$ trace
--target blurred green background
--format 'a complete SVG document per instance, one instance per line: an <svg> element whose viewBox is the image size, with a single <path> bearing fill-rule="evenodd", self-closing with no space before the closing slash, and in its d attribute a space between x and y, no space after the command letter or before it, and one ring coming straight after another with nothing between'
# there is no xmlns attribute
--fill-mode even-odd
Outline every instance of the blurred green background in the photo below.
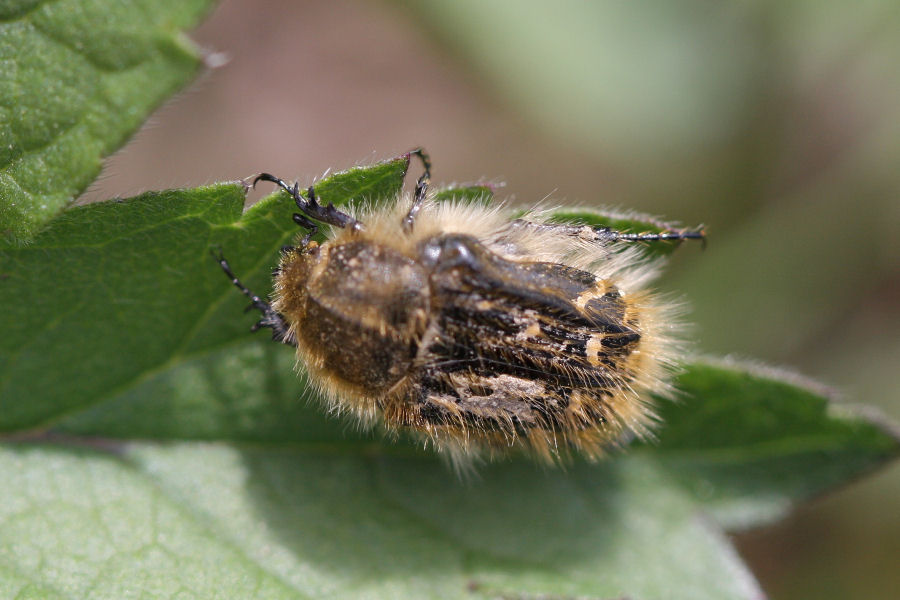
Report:
<svg viewBox="0 0 900 600"><path fill-rule="evenodd" d="M225 0L194 36L203 46L230 59L160 111L128 147L113 158L84 201L243 177L263 170L309 182L327 170L375 161L423 144L433 156L435 180L447 183L488 179L507 183L500 193L525 206L540 201L628 207L709 228L709 248L684 247L659 287L688 298L700 352L738 355L792 368L840 388L850 401L875 406L900 423L900 4L895 0L700 1L674 0L557 2L448 0L398 2L341 0L322 2ZM900 586L900 466L895 466L807 506L779 525L734 536L738 547L772 598L894 598Z"/></svg>

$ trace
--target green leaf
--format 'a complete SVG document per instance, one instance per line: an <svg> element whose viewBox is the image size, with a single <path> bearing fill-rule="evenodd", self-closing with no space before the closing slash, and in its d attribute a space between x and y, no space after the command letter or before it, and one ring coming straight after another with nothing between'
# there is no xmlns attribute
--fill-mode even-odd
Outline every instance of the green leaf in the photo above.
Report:
<svg viewBox="0 0 900 600"><path fill-rule="evenodd" d="M149 112L192 78L201 64L197 50L181 31L194 25L208 10L212 0L118 2L110 0L52 0L41 2L4 2L0 8L0 242L22 242L89 185L100 171L101 159L122 145L144 120Z"/></svg>
<svg viewBox="0 0 900 600"><path fill-rule="evenodd" d="M13 592L37 584L66 597L122 598L126 589L141 590L143 597L412 598L584 597L593 598L751 599L759 597L758 589L722 536L696 516L689 496L664 483L667 476L649 461L636 458L597 466L577 465L567 472L520 463L488 466L479 480L464 484L431 459L391 457L371 452L340 453L334 448L242 449L222 444L183 443L166 446L129 445L119 458L100 452L49 447L0 446L0 477L15 494L0 506L0 556L16 578L9 582L0 570L0 584Z"/></svg>
<svg viewBox="0 0 900 600"><path fill-rule="evenodd" d="M113 599L138 596L145 598L301 598L280 579L247 557L246 549L217 535L206 521L191 510L191 506L170 495L156 481L121 458L94 451L70 448L0 446L0 475L8 492L0 506L0 591L4 598L78 598Z"/></svg>
<svg viewBox="0 0 900 600"><path fill-rule="evenodd" d="M437 190L433 197L436 202L455 201L463 203L475 203L488 204L494 199L494 188L486 184L474 184L476 185L458 186L453 186Z"/></svg>
<svg viewBox="0 0 900 600"><path fill-rule="evenodd" d="M149 597L249 597L536 598L540 597L750 599L762 594L718 528L757 524L782 514L789 505L847 481L897 455L900 442L886 427L841 409L823 391L782 375L729 363L695 362L678 378L679 402L662 401L658 442L639 445L596 466L577 461L563 469L548 469L521 459L481 466L475 480L465 482L418 444L357 430L324 410L294 370L294 351L248 331L256 317L240 312L246 302L221 273L210 252L221 249L243 281L260 294L268 291L279 248L297 234L293 199L279 191L240 214L246 188L239 184L220 184L74 208L54 218L27 247L0 250L0 352L0 430L27 441L43 430L62 445L0 443L0 479L8 491L0 505L0 592L10 596L119 598L127 587ZM322 202L388 201L401 190L408 156L338 174L315 184ZM138 444L115 439L168 441Z"/></svg>
<svg viewBox="0 0 900 600"><path fill-rule="evenodd" d="M782 517L793 505L860 476L900 454L900 433L871 412L844 404L834 398L834 392L789 373L731 361L701 361L690 364L677 381L681 399L678 403L662 402L660 413L663 424L658 443L649 448L717 519L730 530L757 525Z"/></svg>
<svg viewBox="0 0 900 600"><path fill-rule="evenodd" d="M331 176L315 183L316 195L321 204L333 203L337 206L345 205L351 202L358 203L370 202L376 204L389 201L398 195L402 187L403 181L410 164L409 153L399 157L372 165L354 167Z"/></svg>
<svg viewBox="0 0 900 600"><path fill-rule="evenodd" d="M25 247L0 250L0 305L5 306L0 339L0 432L47 426L67 415L75 414L191 357L247 338L251 315L240 318L245 299L233 289L212 258L211 249L221 249L248 286L264 294L270 287L270 271L278 262L277 250L299 231L290 216L297 208L286 193L275 194L253 206L241 217L245 189L240 184L221 184L204 188L146 194L129 200L100 203L73 208L59 215ZM352 169L320 182L323 199L340 204L354 197L378 201L398 194L409 159L403 156L370 169ZM343 190L344 196L337 198L333 190Z"/></svg>

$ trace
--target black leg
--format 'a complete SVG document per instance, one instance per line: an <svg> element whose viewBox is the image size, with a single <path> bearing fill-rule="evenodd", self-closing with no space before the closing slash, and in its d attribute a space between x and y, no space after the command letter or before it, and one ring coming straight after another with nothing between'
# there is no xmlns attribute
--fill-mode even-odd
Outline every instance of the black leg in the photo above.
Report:
<svg viewBox="0 0 900 600"><path fill-rule="evenodd" d="M349 215L337 210L331 202L326 206L322 206L317 201L313 187L307 188L308 199L303 198L299 191L299 187L297 183L291 186L281 179L267 173L262 173L254 179L253 185L260 181L268 181L276 184L291 195L301 212L313 219L341 228L350 227L356 229L360 228L361 224ZM304 227L310 228L309 220L301 221L295 214L294 221Z"/></svg>
<svg viewBox="0 0 900 600"><path fill-rule="evenodd" d="M272 309L271 305L254 294L245 286L240 281L232 271L227 261L222 255L218 254L216 259L228 278L241 292L252 301L246 310L257 309L262 313L262 318L252 326L251 331L257 331L262 328L271 328L273 332L272 336L273 340L297 347L296 340L290 335L288 326L283 317Z"/></svg>
<svg viewBox="0 0 900 600"><path fill-rule="evenodd" d="M672 229L656 233L634 233L622 232L606 227L583 225L558 224L548 223L535 223L521 219L517 219L510 224L515 228L527 228L542 231L550 231L563 235L582 237L600 243L606 243L620 241L652 242L661 241L677 241L693 239L702 240L704 247L706 242L706 234L702 227L695 230L683 229Z"/></svg>
<svg viewBox="0 0 900 600"><path fill-rule="evenodd" d="M421 148L417 148L409 153L410 156L417 155L423 163L424 172L417 181L415 190L413 203L403 221L403 226L406 231L411 231L417 214L421 208L426 196L431 176L431 163L430 158L426 152Z"/></svg>
<svg viewBox="0 0 900 600"><path fill-rule="evenodd" d="M593 230L600 236L604 236L613 241L634 241L643 242L664 241L668 240L675 241L694 239L702 240L704 245L706 241L705 231L701 228L697 230L674 230L656 233L629 233L616 231L609 228L600 228L594 227Z"/></svg>
<svg viewBox="0 0 900 600"><path fill-rule="evenodd" d="M312 237L314 237L318 231L318 227L315 223L298 213L293 213L293 219L296 224L308 230L306 235L302 239L300 245L301 248L306 248Z"/></svg>

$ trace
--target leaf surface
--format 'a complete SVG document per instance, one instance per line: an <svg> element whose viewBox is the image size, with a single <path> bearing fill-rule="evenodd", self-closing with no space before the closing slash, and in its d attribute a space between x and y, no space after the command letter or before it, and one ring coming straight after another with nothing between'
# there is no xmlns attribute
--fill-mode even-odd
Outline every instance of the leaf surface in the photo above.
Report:
<svg viewBox="0 0 900 600"><path fill-rule="evenodd" d="M269 598L495 598L509 595L602 598L614 597L707 599L759 597L757 587L720 534L696 515L690 498L676 487L661 485L665 478L652 463L636 458L598 466L580 465L565 473L522 463L490 466L480 480L465 484L428 457L390 457L377 454L266 448L240 449L224 444L180 443L167 446L128 444L120 458L96 451L49 447L0 447L0 475L17 493L0 507L0 555L16 577L0 576L0 588L16 593L39 587L60 597L120 598L136 587L148 598L264 597Z"/></svg>
<svg viewBox="0 0 900 600"><path fill-rule="evenodd" d="M434 200L438 202L449 201L455 201L463 203L477 203L488 204L494 199L494 188L487 184L472 184L474 185L454 186L439 189L434 192Z"/></svg>
<svg viewBox="0 0 900 600"><path fill-rule="evenodd" d="M900 433L875 413L841 402L831 390L790 373L739 362L706 359L689 364L678 380L681 399L677 403L660 402L661 428L658 442L648 447L722 525L732 530L762 524L783 516L795 504L854 479L900 454Z"/></svg>
<svg viewBox="0 0 900 600"><path fill-rule="evenodd" d="M41 2L21 0L0 5L0 244L27 240L38 228L86 188L99 173L102 158L121 146L153 109L192 78L200 66L200 54L182 31L193 26L208 10L212 0L118 2L110 0L50 0Z"/></svg>

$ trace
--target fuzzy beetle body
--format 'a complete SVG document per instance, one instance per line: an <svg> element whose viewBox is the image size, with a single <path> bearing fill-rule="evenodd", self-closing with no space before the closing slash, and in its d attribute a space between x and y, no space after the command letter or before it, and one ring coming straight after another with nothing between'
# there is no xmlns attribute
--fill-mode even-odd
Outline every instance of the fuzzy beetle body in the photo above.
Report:
<svg viewBox="0 0 900 600"><path fill-rule="evenodd" d="M260 176L290 191L302 212L294 220L310 231L296 247L286 249L276 274L272 306L245 290L222 258L223 269L264 314L258 326L272 327L276 339L296 346L299 360L334 411L352 413L364 424L382 423L390 430L415 431L461 465L472 456L501 454L517 446L552 462L573 448L589 458L596 458L627 434L646 435L654 417L649 396L670 394L669 379L678 347L671 305L656 300L642 288L654 267L620 241L701 238L702 232L675 231L643 235L621 234L608 229L546 223L539 213L515 219L509 210L474 204L430 202L426 192L430 164L419 150L426 167L414 197L352 216L318 204L312 187L304 199L297 188L269 175ZM324 244L309 241L316 227L310 218L334 225Z"/></svg>

